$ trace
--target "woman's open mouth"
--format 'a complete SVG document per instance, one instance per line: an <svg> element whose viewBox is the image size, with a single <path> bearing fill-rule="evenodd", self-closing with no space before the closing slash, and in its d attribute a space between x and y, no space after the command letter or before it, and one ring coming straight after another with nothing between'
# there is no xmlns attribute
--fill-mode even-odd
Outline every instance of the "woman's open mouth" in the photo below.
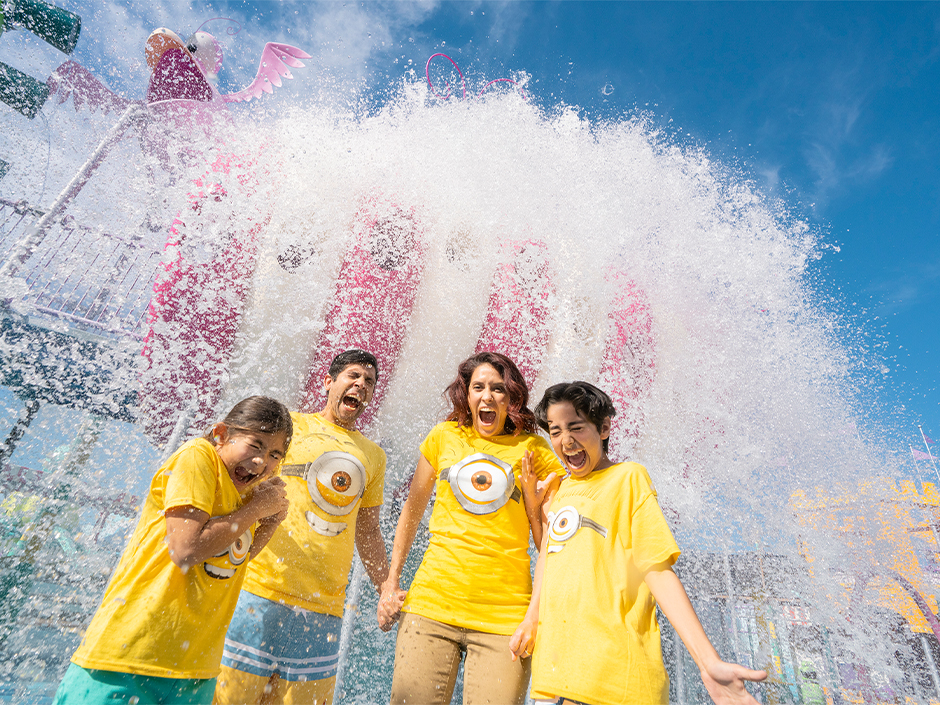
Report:
<svg viewBox="0 0 940 705"><path fill-rule="evenodd" d="M480 421L483 425L492 425L496 422L497 416L497 412L490 410L480 409L478 413L478 417Z"/></svg>

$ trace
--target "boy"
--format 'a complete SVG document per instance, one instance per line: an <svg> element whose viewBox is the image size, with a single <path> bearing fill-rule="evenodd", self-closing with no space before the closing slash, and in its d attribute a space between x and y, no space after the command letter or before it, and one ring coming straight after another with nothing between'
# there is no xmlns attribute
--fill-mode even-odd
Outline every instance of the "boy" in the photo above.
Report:
<svg viewBox="0 0 940 705"><path fill-rule="evenodd" d="M569 473L549 503L535 580L540 599L533 598L525 619L510 642L514 659L534 652L531 696L536 702L645 705L668 702L668 679L661 656L659 627L654 613L657 603L682 639L699 668L706 688L715 703L757 703L744 688L744 680L761 681L767 674L722 661L708 639L677 576L670 568L680 553L663 516L646 470L635 462L613 463L607 456L611 419L616 412L606 393L583 381L550 386L534 411L540 427L548 432L554 449Z"/></svg>

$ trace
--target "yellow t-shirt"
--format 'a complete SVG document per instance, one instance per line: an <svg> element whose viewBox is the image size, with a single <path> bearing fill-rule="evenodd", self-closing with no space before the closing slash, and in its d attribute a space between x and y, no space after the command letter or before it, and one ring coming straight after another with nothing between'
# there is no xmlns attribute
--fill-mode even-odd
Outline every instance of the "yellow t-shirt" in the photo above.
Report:
<svg viewBox="0 0 940 705"><path fill-rule="evenodd" d="M278 528L264 550L251 563L243 588L259 597L317 612L342 617L348 576L353 557L357 515L360 508L380 506L383 501L386 456L382 449L357 431L350 431L326 421L318 414L292 413L293 437L284 465L313 464L310 483L302 477L284 476L290 506L287 517Z"/></svg>
<svg viewBox="0 0 940 705"><path fill-rule="evenodd" d="M155 473L138 523L105 592L102 602L71 661L82 667L157 677L204 679L218 676L226 630L233 614L246 568L255 527L247 528L225 552L184 573L171 561L166 543L165 509L190 505L214 517L228 515L244 503L217 453L210 443L202 438L187 442Z"/></svg>
<svg viewBox="0 0 940 705"><path fill-rule="evenodd" d="M408 592L403 610L454 626L501 635L511 635L525 615L531 593L530 561L528 552L530 528L521 494L520 474L522 457L527 450L532 450L535 473L542 479L552 471L561 472L560 464L546 441L535 434L503 435L487 439L478 435L472 427L458 427L455 421L436 425L422 444L419 451L436 471L436 497L430 521L430 544ZM481 453L492 458L473 458Z"/></svg>
<svg viewBox="0 0 940 705"><path fill-rule="evenodd" d="M674 563L680 551L663 516L646 469L637 463L622 463L584 477L564 480L552 503L547 552L540 602L540 617L532 669L532 698L564 697L599 705L668 703L669 681L662 661L659 626L655 616L655 601L642 577L652 565Z"/></svg>

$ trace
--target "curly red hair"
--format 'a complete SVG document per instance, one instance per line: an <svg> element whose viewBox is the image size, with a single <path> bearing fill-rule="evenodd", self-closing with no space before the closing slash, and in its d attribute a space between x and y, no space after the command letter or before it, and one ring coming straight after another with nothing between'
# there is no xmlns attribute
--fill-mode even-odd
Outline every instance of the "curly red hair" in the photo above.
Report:
<svg viewBox="0 0 940 705"><path fill-rule="evenodd" d="M451 402L452 410L446 418L447 421L456 421L459 426L473 426L472 414L469 405L468 391L471 378L477 367L483 364L489 364L500 374L509 396L507 415L503 431L516 436L519 432L534 433L536 428L535 414L528 407L529 392L523 376L511 359L499 353L484 351L476 354L460 363L456 379L445 389L444 394Z"/></svg>

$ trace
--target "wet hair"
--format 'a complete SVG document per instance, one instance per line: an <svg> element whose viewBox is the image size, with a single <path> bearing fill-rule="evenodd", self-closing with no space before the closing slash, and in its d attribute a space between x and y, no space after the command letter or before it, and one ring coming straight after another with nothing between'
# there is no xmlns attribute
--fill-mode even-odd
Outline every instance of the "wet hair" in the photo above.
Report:
<svg viewBox="0 0 940 705"><path fill-rule="evenodd" d="M603 391L591 384L583 381L577 381L569 383L561 383L549 387L536 407L534 412L539 427L548 432L549 428L547 413L550 405L566 402L571 403L575 410L592 423L599 433L605 419L613 418L617 412L610 397ZM606 455L608 450L609 438L603 440L603 450Z"/></svg>
<svg viewBox="0 0 940 705"><path fill-rule="evenodd" d="M520 432L533 433L536 429L536 420L534 414L528 407L529 392L524 378L513 361L504 355L493 352L480 352L460 363L456 379L445 389L444 394L451 402L452 410L446 418L447 421L456 421L459 426L473 426L468 394L470 381L476 368L483 364L489 364L501 375L509 397L509 403L504 428L505 433L516 435Z"/></svg>
<svg viewBox="0 0 940 705"><path fill-rule="evenodd" d="M288 409L280 402L271 398L262 396L251 396L237 403L222 421L235 434L250 432L255 433L275 434L284 431L287 437L286 445L289 446L293 431L292 421ZM215 439L211 428L204 437L211 442Z"/></svg>
<svg viewBox="0 0 940 705"><path fill-rule="evenodd" d="M379 375L379 367L377 359L372 353L359 349L350 349L337 355L332 361L328 371L329 376L334 380L348 367L355 364L371 367L375 370L377 382Z"/></svg>

